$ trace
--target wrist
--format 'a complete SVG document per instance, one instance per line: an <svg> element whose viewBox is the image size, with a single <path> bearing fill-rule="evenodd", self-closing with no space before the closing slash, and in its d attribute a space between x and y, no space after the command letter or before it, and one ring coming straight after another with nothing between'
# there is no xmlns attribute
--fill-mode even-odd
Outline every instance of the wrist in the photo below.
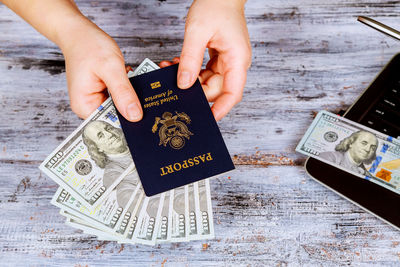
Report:
<svg viewBox="0 0 400 267"><path fill-rule="evenodd" d="M75 14L63 20L62 21L62 25L58 25L57 30L55 30L53 41L57 44L64 54L68 50L88 38L94 32L101 32L103 31L99 28L91 21L81 14Z"/></svg>
<svg viewBox="0 0 400 267"><path fill-rule="evenodd" d="M210 8L214 7L214 6L218 5L226 7L233 7L239 9L244 9L245 3L246 5L247 0L221 0L217 1L213 0L194 0L193 3L198 2L209 2Z"/></svg>
<svg viewBox="0 0 400 267"><path fill-rule="evenodd" d="M232 1L236 1L239 6L240 4L243 8L247 2L247 0L234 0Z"/></svg>

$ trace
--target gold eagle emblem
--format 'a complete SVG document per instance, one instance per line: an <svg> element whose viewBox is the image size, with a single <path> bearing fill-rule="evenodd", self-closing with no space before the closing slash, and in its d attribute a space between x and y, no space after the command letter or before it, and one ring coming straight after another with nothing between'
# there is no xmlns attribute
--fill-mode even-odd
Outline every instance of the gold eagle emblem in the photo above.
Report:
<svg viewBox="0 0 400 267"><path fill-rule="evenodd" d="M181 149L185 144L185 137L188 141L190 139L190 135L194 135L189 130L186 124L191 124L191 119L187 114L183 112L179 113L175 111L176 116L169 112L164 112L161 119L160 117L155 117L155 122L152 128L152 132L154 133L158 132L160 140L159 145L163 145L164 147L168 144L174 149ZM161 124L161 126L158 131L158 125Z"/></svg>

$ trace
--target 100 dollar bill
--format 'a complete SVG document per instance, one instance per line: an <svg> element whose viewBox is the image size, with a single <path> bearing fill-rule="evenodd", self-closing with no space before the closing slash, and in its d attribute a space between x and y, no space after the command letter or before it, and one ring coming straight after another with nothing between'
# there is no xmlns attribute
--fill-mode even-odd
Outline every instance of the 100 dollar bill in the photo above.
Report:
<svg viewBox="0 0 400 267"><path fill-rule="evenodd" d="M209 179L205 179L194 184L194 188L197 202L195 202L196 208L196 212L197 220L196 220L198 227L198 239L207 239L214 238L215 236L213 220L213 216L211 198L211 193Z"/></svg>
<svg viewBox="0 0 400 267"><path fill-rule="evenodd" d="M364 178L395 192L400 194L400 141L377 131L326 111L320 111L316 117L296 148L296 151L322 161L353 174L359 177Z"/></svg>
<svg viewBox="0 0 400 267"><path fill-rule="evenodd" d="M70 181L54 178L54 173L49 175L61 185L53 198L52 203L61 208L60 214L67 217L67 224L82 230L86 233L97 235L100 239L117 241L121 243L132 243L153 244L171 241L177 242L191 240L210 238L214 236L210 190L208 180L205 180L181 187L150 198L145 197L133 162L125 153L119 157L110 157L115 163L97 167L105 170L98 172L98 178L103 177L103 181L97 180L99 184L108 185L108 190L95 195L97 200L89 207L90 199L82 202L82 192L77 192L64 185ZM46 162L52 161L54 164L69 167L68 172L74 170L82 176L92 174L93 168L92 164L97 164L98 160L92 158L93 152L89 151L90 142L84 140L84 132L87 126L86 121L75 132L81 130L80 134L72 134L60 147L66 147L66 151L72 148L65 143L77 142L81 140L88 151L80 156L79 160L84 159L90 163L84 162L77 166L77 162L71 161L63 162L58 149L53 152L43 164L44 172L51 173L51 168L44 168ZM97 117L94 122L106 120L98 115L105 114L114 124L110 123L112 127L118 128L119 124L112 101L108 98L92 116ZM146 58L134 72L130 71L127 77L131 77L157 69L159 67ZM104 179L111 175L118 178L116 184L104 183ZM96 183L96 178L91 176L89 180ZM58 153L59 159L51 158Z"/></svg>
<svg viewBox="0 0 400 267"><path fill-rule="evenodd" d="M93 210L105 200L105 199L127 174L134 171L135 167L130 154L111 98L109 98L95 111L61 144L46 158L39 168L50 177L89 210ZM131 77L160 68L148 59L145 59L131 75L127 75ZM123 153L116 154L112 149L104 150L104 147L116 146L118 144L125 149ZM103 134L104 138L96 138Z"/></svg>

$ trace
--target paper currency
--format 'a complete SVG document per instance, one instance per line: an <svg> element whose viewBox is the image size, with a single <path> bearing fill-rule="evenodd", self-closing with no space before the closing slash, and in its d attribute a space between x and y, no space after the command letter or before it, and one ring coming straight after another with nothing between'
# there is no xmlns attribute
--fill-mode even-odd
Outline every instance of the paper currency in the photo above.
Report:
<svg viewBox="0 0 400 267"><path fill-rule="evenodd" d="M81 230L85 233L97 236L99 240L116 241L120 243L138 243L150 245L168 242L179 242L214 237L211 201L208 179L151 197L145 196L133 162L125 142L112 100L109 98L58 147L47 158L39 168L48 175L60 185L51 203L60 208L60 214L66 217L66 224ZM147 58L135 70L128 73L128 78L160 68ZM104 135L102 140L96 140L96 137ZM117 154L112 148L119 147Z"/></svg>
<svg viewBox="0 0 400 267"><path fill-rule="evenodd" d="M171 219L168 226L171 230L171 240L175 242L186 241L186 237L188 237L187 233L187 229L188 219L186 214L187 206L187 190L185 190L185 186L180 187L170 191L172 195L172 200L170 204L170 211L171 215L169 216Z"/></svg>
<svg viewBox="0 0 400 267"><path fill-rule="evenodd" d="M199 234L203 239L214 238L215 234L214 229L211 198L211 194L210 190L209 179L205 179L198 182L198 192L199 202L198 211L195 213L199 215L197 220L200 222Z"/></svg>
<svg viewBox="0 0 400 267"><path fill-rule="evenodd" d="M106 200L93 211L89 210L64 189L60 187L57 191L52 200L51 203L56 206L88 222L93 226L107 232L111 233L115 232L113 230L117 224L124 216L129 205L135 197L137 193L138 189L131 194L131 199L124 207L119 206L117 200L116 191L113 191Z"/></svg>
<svg viewBox="0 0 400 267"><path fill-rule="evenodd" d="M117 133L115 134L117 142L122 146L124 141L121 137L122 130L120 128L111 99L108 99L75 131L40 165L40 169L69 192L72 196L80 201L88 209L93 210L108 195L121 180L124 175L132 171L134 167L132 160L129 160L129 151L123 151L128 153L125 158L121 163L122 167L117 171L108 171L107 155L104 153L97 156L95 151L97 148L95 143L88 138L85 138L85 130L89 130L108 127Z"/></svg>
<svg viewBox="0 0 400 267"><path fill-rule="evenodd" d="M296 148L296 151L317 159L351 173L359 177L364 178L395 192L400 194L400 141L377 131L326 111L320 111L316 117Z"/></svg>
<svg viewBox="0 0 400 267"><path fill-rule="evenodd" d="M138 192L131 200L128 204L128 208L126 208L126 211L118 222L115 228L114 228L117 234L120 235L125 236L125 234L128 229L129 222L132 220L136 220L139 207L138 203L140 203L144 197L144 192L140 185Z"/></svg>
<svg viewBox="0 0 400 267"><path fill-rule="evenodd" d="M113 241L117 241L119 240L115 237L111 235L105 233L100 230L91 227L90 225L78 220L71 218L67 217L65 223L70 226L77 229L82 230L84 233L92 235L96 235L99 240Z"/></svg>
<svg viewBox="0 0 400 267"><path fill-rule="evenodd" d="M133 235L132 240L144 244L154 245L156 243L156 239L157 235L156 230L158 230L158 226L160 222L161 216L162 204L164 203L165 193L163 193L150 197L146 197L143 204L138 220L138 224Z"/></svg>
<svg viewBox="0 0 400 267"><path fill-rule="evenodd" d="M170 191L166 191L168 192L165 192L164 203L162 203L162 207L160 221L157 232L156 243L160 243L168 241L170 238L171 232L169 228L168 227L168 223L170 219L169 217L170 213L169 214L170 204L169 206L170 200Z"/></svg>
<svg viewBox="0 0 400 267"><path fill-rule="evenodd" d="M134 165L121 129L112 100L109 98L95 111L60 145L49 155L39 168L84 205L88 209L92 210L103 201L120 182L125 175L133 171ZM147 59L132 73L132 76L160 68L155 64ZM103 135L101 139L97 134Z"/></svg>
<svg viewBox="0 0 400 267"><path fill-rule="evenodd" d="M139 214L142 208L144 200L145 198L144 193L143 191L141 197L136 204L134 211L133 211L127 227L127 231L125 232L124 237L125 238L128 240L132 240L133 239L133 235L137 227Z"/></svg>
<svg viewBox="0 0 400 267"><path fill-rule="evenodd" d="M74 228L81 230L85 233L92 235L96 235L99 240L119 241L118 240L115 236L114 236L99 229L94 227L89 223L85 221L80 218L73 215L64 210L60 209L60 214L66 218L65 224L72 226Z"/></svg>
<svg viewBox="0 0 400 267"><path fill-rule="evenodd" d="M189 184L188 187L188 203L189 223L189 239L196 239L198 234L198 229L196 213L197 213L195 202L196 202L195 198L194 184Z"/></svg>

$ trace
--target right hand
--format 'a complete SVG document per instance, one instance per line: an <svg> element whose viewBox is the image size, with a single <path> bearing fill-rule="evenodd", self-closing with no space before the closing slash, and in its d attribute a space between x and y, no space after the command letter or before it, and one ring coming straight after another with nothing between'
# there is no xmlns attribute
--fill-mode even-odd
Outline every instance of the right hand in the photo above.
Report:
<svg viewBox="0 0 400 267"><path fill-rule="evenodd" d="M83 20L77 27L73 27L73 32L70 36L66 36L59 45L65 57L67 78L71 109L80 117L85 119L108 98L108 91L111 95L114 103L119 112L129 121L140 121L143 115L141 106L137 96L127 77L123 55L115 41L109 36L94 24L87 20Z"/></svg>
<svg viewBox="0 0 400 267"><path fill-rule="evenodd" d="M164 61L159 64L164 67L170 64L179 62L178 73L177 79L179 88L186 89L192 86L198 76L208 101L214 102L211 109L217 121L224 117L242 98L243 91L246 81L247 71L251 63L251 49L244 11L245 0L218 0L195 0L189 10L186 21L184 41L181 54L179 59L176 58L171 62ZM205 49L208 48L210 59L207 64L205 69L201 70Z"/></svg>

